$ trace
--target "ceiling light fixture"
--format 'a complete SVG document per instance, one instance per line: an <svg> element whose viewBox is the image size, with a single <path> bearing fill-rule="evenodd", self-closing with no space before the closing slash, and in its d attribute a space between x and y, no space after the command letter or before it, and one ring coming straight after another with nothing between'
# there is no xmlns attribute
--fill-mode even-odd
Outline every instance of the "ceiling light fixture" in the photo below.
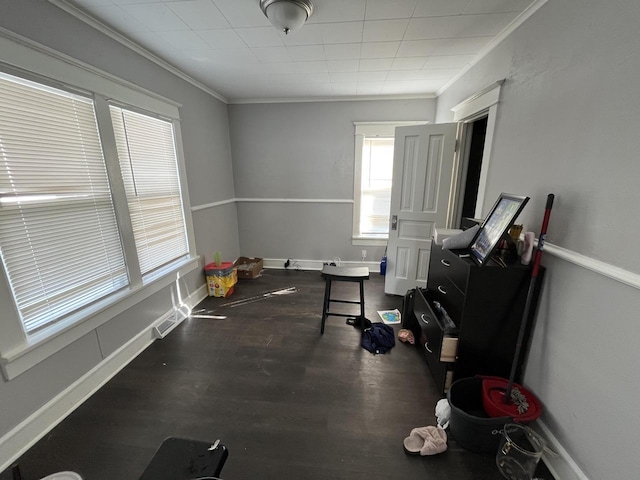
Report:
<svg viewBox="0 0 640 480"><path fill-rule="evenodd" d="M260 6L264 14L277 29L287 34L300 28L307 20L313 12L313 6L310 0L260 0Z"/></svg>

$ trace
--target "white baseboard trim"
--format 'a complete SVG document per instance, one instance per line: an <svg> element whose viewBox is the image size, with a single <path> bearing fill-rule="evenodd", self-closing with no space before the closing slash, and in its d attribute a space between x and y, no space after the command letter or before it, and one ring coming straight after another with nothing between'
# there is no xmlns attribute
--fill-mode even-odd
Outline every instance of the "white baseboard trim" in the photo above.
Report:
<svg viewBox="0 0 640 480"><path fill-rule="evenodd" d="M333 259L321 260L295 259L290 259L290 265L287 269L283 266L288 259L270 258L272 259L264 258L263 263L265 269L294 270L311 270L318 271L322 270L323 264L327 262L336 262L343 266L348 267L365 266L369 267L370 273L379 273L380 263L376 262L348 261L338 261Z"/></svg>
<svg viewBox="0 0 640 480"><path fill-rule="evenodd" d="M9 466L65 418L150 345L154 340L152 328L148 327L133 338L57 395L11 430L0 439L0 471L4 471Z"/></svg>
<svg viewBox="0 0 640 480"><path fill-rule="evenodd" d="M189 304L192 309L202 301L209 296L208 293L208 288L206 283L200 286L194 293L189 296Z"/></svg>
<svg viewBox="0 0 640 480"><path fill-rule="evenodd" d="M590 480L580 468L542 420L538 419L533 426L547 441L548 448L553 451L556 455L545 452L542 458L545 464L556 480Z"/></svg>
<svg viewBox="0 0 640 480"><path fill-rule="evenodd" d="M8 432L0 440L0 473L6 469L38 441L43 437L148 347L156 339L154 331L156 326L169 319L173 319L175 323L171 330L187 318L187 312L180 310L170 310L85 374ZM200 287L186 298L184 303L191 309L207 296L207 289L206 284Z"/></svg>

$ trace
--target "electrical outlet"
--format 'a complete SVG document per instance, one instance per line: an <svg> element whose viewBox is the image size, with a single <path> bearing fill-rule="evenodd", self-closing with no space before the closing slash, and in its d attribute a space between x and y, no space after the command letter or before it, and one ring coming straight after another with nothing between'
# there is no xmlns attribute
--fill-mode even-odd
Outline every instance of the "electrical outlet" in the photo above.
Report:
<svg viewBox="0 0 640 480"><path fill-rule="evenodd" d="M366 249L362 249L361 254L362 252L362 260L364 261L366 259L367 255L367 251Z"/></svg>

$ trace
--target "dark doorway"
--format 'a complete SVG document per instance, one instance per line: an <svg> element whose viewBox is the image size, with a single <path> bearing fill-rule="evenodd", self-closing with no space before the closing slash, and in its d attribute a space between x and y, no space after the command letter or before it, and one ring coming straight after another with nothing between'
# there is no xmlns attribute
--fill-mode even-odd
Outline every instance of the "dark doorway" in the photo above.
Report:
<svg viewBox="0 0 640 480"><path fill-rule="evenodd" d="M478 192L482 161L488 118L486 116L471 123L471 140L467 162L467 170L465 182L464 181L465 188L462 209L462 218L473 218L475 215L475 211Z"/></svg>

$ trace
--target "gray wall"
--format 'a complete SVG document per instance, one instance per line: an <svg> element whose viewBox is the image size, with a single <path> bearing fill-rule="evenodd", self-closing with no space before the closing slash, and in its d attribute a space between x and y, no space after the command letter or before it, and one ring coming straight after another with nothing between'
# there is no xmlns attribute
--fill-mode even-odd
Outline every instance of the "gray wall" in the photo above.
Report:
<svg viewBox="0 0 640 480"><path fill-rule="evenodd" d="M435 99L415 100L229 105L229 112L235 187L237 198L282 199L353 199L355 132L354 121L408 121L417 120L434 121ZM270 258L288 258L308 260L328 260L337 257L344 261L360 261L362 248L368 249L367 261L379 261L385 247L364 247L351 245L353 205L348 203L239 202L238 219L240 235L240 247L243 255Z"/></svg>
<svg viewBox="0 0 640 480"><path fill-rule="evenodd" d="M637 152L640 104L636 81L640 75L640 4L635 0L619 0L606 2L568 0L550 1L438 99L437 122L449 121L452 117L451 107L498 79L506 78L499 108L485 203L488 208L502 190L533 197L521 218L528 229L539 232L547 193L557 194L546 241L575 253L620 267L636 274L640 273L640 261L635 240L640 233L638 218L640 165ZM635 368L640 362L640 352L635 343L640 334L637 318L640 302L638 290L547 253L542 262L549 268L525 380L526 384L541 397L545 408L543 420L590 478L637 478L640 467L637 451L640 423L635 400L640 394Z"/></svg>
<svg viewBox="0 0 640 480"><path fill-rule="evenodd" d="M180 113L191 205L207 204L234 197L226 105L72 17L45 1L29 0L14 1L2 0L0 4L0 26L139 85L182 104ZM113 319L8 383L0 379L0 438L16 425L83 375L108 355L146 328L162 314L172 309L171 296L165 289ZM210 260L215 250L223 249L229 258L235 258L239 253L236 207L231 205L194 212L197 253ZM186 283L191 294L204 283L203 275L199 270L186 277ZM0 305L0 315L2 319L2 309L9 305Z"/></svg>

